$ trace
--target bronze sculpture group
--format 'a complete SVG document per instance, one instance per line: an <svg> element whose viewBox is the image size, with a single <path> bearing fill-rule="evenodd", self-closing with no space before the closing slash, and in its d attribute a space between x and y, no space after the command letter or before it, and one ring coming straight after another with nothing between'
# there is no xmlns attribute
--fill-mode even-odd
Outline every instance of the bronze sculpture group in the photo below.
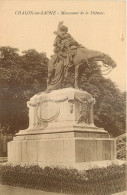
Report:
<svg viewBox="0 0 127 195"><path fill-rule="evenodd" d="M57 35L56 36L54 44L54 54L51 58L48 65L48 73L47 88L47 92L49 92L53 90L60 89L64 78L67 77L67 76L73 66L74 68L74 73L75 77L74 84L74 88L80 88L78 87L79 73L79 68L82 66L90 66L90 65L89 61L92 57L96 62L101 61L104 66L105 66L107 70L112 71L110 70L116 66L116 65L114 61L107 55L101 52L87 49L75 41L75 39L68 33L68 29L64 24L63 26L63 22L59 22L58 28L56 32L53 32Z"/></svg>

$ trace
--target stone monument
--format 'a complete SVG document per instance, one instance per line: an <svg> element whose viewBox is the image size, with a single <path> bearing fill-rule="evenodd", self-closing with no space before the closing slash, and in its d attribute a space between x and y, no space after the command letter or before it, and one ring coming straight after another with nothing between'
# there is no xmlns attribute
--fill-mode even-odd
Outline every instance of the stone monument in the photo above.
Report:
<svg viewBox="0 0 127 195"><path fill-rule="evenodd" d="M41 165L48 165L52 164L56 165L61 164L65 165L68 164L73 166L74 164L93 161L113 160L116 158L115 149L115 142L104 129L96 127L94 124L93 113L93 107L95 100L92 95L83 90L77 89L79 87L71 88L61 88L61 84L64 76L65 78L68 70L69 72L69 67L74 66L75 51L79 45L67 32L68 29L61 22L58 26L57 37L55 43L55 53L50 62L49 69L53 67L56 71L53 78L49 70L48 80L48 84L47 91L34 95L27 103L29 110L29 125L28 129L24 130L20 130L15 136L12 141L8 143L8 161L14 163L33 163ZM84 60L86 64L87 62L86 56ZM63 30L65 32L62 34ZM65 39L62 36L64 35Z"/></svg>

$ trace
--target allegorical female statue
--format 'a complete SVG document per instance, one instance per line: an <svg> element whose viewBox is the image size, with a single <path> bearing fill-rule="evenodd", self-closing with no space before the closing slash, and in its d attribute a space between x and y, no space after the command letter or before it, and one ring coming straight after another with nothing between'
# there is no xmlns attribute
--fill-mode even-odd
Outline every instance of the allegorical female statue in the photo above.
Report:
<svg viewBox="0 0 127 195"><path fill-rule="evenodd" d="M63 26L63 22L60 22L58 26L57 32L53 32L57 35L56 36L54 43L54 54L51 58L48 69L48 85L47 92L48 92L54 89L59 89L61 85L63 78L67 76L68 70L73 64L73 56L71 52L71 49L77 49L78 45L78 44L68 32L68 28L64 25Z"/></svg>

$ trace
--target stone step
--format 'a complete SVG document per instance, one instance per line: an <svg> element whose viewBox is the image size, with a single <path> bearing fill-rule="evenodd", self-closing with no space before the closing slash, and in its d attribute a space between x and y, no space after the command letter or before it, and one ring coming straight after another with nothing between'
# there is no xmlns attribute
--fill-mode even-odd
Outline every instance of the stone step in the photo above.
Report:
<svg viewBox="0 0 127 195"><path fill-rule="evenodd" d="M0 163L3 162L7 162L8 160L8 158L6 157L0 157Z"/></svg>

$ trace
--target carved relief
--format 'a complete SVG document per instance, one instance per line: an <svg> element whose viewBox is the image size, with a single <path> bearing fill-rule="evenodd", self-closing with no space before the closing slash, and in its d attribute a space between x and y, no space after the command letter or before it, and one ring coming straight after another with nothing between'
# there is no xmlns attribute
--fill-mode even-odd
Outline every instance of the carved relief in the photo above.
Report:
<svg viewBox="0 0 127 195"><path fill-rule="evenodd" d="M52 121L57 118L60 112L60 107L59 109L58 103L49 101L45 101L43 102L37 107L36 111L36 115L39 121L42 122L48 122Z"/></svg>
<svg viewBox="0 0 127 195"><path fill-rule="evenodd" d="M79 97L81 98L76 98L76 100L80 102L79 113L79 118L77 123L79 124L80 123L85 123L89 124L93 123L93 108L94 98L89 98L91 99L84 97Z"/></svg>
<svg viewBox="0 0 127 195"><path fill-rule="evenodd" d="M70 107L70 113L73 113L73 104L71 102Z"/></svg>
<svg viewBox="0 0 127 195"><path fill-rule="evenodd" d="M90 110L90 106L87 100L85 100L85 101L80 103L80 114L79 118L78 123L85 123L83 122L88 123L88 119Z"/></svg>

